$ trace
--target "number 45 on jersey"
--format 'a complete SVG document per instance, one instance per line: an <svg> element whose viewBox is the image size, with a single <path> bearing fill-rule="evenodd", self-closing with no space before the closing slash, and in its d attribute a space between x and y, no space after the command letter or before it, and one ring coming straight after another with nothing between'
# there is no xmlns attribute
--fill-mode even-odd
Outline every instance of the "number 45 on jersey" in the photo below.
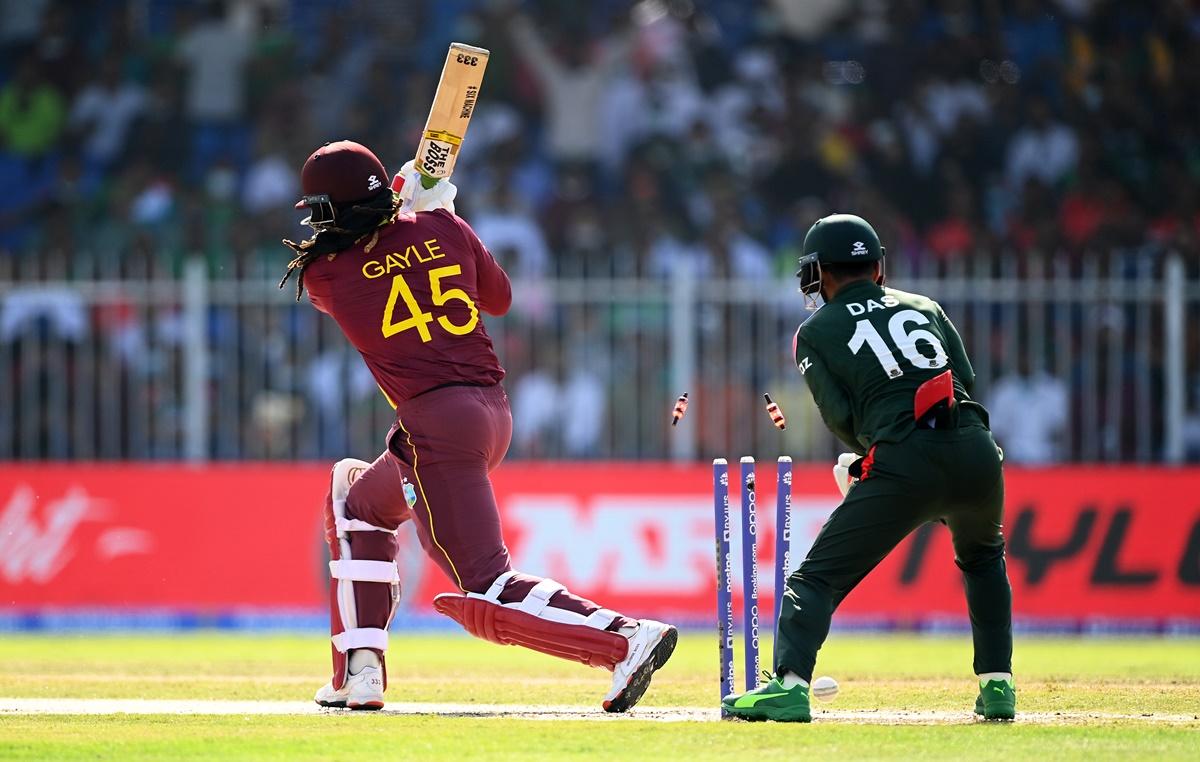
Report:
<svg viewBox="0 0 1200 762"><path fill-rule="evenodd" d="M432 312L423 309L416 299L404 276L400 274L393 277L392 285L382 320L382 332L385 339L410 329L416 329L423 343L433 340L429 325L436 320ZM439 326L448 333L459 336L471 333L479 322L477 306L465 291L458 288L442 289L442 279L462 274L460 265L452 265L429 270L428 277L433 306L442 307L453 301L460 301L469 309L470 318L461 325L453 323L447 315L439 315L436 319ZM402 301L408 312L408 317L398 321L395 314L398 301Z"/></svg>

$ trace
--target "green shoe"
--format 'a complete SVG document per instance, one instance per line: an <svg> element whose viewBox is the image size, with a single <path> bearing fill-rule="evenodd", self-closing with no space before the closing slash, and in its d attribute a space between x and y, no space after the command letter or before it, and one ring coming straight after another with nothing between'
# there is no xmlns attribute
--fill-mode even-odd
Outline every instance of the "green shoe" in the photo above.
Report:
<svg viewBox="0 0 1200 762"><path fill-rule="evenodd" d="M750 720L771 720L785 722L812 722L808 686L798 686L785 690L777 678L771 678L768 682L751 691L740 695L732 694L722 698L722 711L734 717Z"/></svg>
<svg viewBox="0 0 1200 762"><path fill-rule="evenodd" d="M981 681L980 692L977 697L974 712L987 720L1014 720L1016 699L1014 683L1010 680L990 680L985 683Z"/></svg>

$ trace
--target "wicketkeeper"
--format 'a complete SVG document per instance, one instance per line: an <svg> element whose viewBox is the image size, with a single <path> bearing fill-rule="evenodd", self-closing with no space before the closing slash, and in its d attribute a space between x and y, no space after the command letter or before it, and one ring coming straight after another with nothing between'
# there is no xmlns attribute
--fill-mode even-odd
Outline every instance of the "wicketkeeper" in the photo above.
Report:
<svg viewBox="0 0 1200 762"><path fill-rule="evenodd" d="M1012 719L1016 710L1012 673L1011 593L1004 556L1002 455L990 434L987 411L970 397L975 376L959 335L939 304L926 297L884 287L883 248L874 229L861 217L839 213L816 221L807 234L800 262L801 291L813 306L819 293L825 304L800 327L794 338L794 358L827 425L853 452L841 455L833 472L844 499L826 522L798 570L788 578L778 623L774 677L754 691L725 697L724 708L733 715L751 719L810 722L809 688L817 653L828 635L832 614L854 587L912 531L928 521L944 521L952 535L956 563L962 572L974 643L974 668L980 688L974 711L988 719Z"/></svg>
<svg viewBox="0 0 1200 762"><path fill-rule="evenodd" d="M296 254L281 285L295 272L298 298L306 287L313 305L333 318L363 358L397 415L382 452L373 463L345 458L334 466L324 508L331 574L333 677L314 697L321 706L379 709L384 703L389 625L399 599L396 528L413 519L424 550L461 592L436 596L435 609L459 622L470 634L496 643L517 645L614 672L602 706L609 712L622 712L636 704L676 646L676 628L651 620L633 620L569 592L560 583L512 570L489 474L505 457L511 438L512 421L501 367L480 313L502 316L512 303L508 276L465 221L454 213L455 187L445 179L426 190L410 161L391 186L379 158L359 143L341 140L318 149L305 162L301 175L303 198L296 208L307 208L315 236L301 243L284 241Z"/></svg>

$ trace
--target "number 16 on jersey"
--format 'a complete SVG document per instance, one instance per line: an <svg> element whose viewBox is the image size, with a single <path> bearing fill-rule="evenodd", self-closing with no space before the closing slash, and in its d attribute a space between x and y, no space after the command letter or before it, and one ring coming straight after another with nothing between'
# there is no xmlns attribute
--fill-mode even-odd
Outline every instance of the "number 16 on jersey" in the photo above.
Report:
<svg viewBox="0 0 1200 762"><path fill-rule="evenodd" d="M917 368L937 369L947 365L948 357L940 340L932 332L922 329L906 330L907 324L929 325L929 318L917 311L909 309L896 312L888 322L888 331L896 347L910 363ZM870 347L888 377L895 378L902 376L903 372L895 355L874 325L867 318L856 322L856 330L846 345L855 356L864 345ZM930 357L922 353L917 346L918 341L927 342L933 349L934 355Z"/></svg>

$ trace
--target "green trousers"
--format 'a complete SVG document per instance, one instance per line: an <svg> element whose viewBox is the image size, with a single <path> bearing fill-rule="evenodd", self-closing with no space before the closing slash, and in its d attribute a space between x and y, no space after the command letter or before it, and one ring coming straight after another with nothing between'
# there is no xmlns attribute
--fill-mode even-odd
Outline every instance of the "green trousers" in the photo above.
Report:
<svg viewBox="0 0 1200 762"><path fill-rule="evenodd" d="M956 429L915 431L904 442L877 444L868 476L855 485L824 525L799 569L788 577L776 633L776 673L791 672L811 682L817 653L828 635L832 614L846 597L910 532L929 521L943 519L951 531L956 563L962 573L973 636L975 673L1011 672L1012 641L1011 620L1012 597L1006 569L1002 531L1003 479L1000 456L989 431L978 424Z"/></svg>

